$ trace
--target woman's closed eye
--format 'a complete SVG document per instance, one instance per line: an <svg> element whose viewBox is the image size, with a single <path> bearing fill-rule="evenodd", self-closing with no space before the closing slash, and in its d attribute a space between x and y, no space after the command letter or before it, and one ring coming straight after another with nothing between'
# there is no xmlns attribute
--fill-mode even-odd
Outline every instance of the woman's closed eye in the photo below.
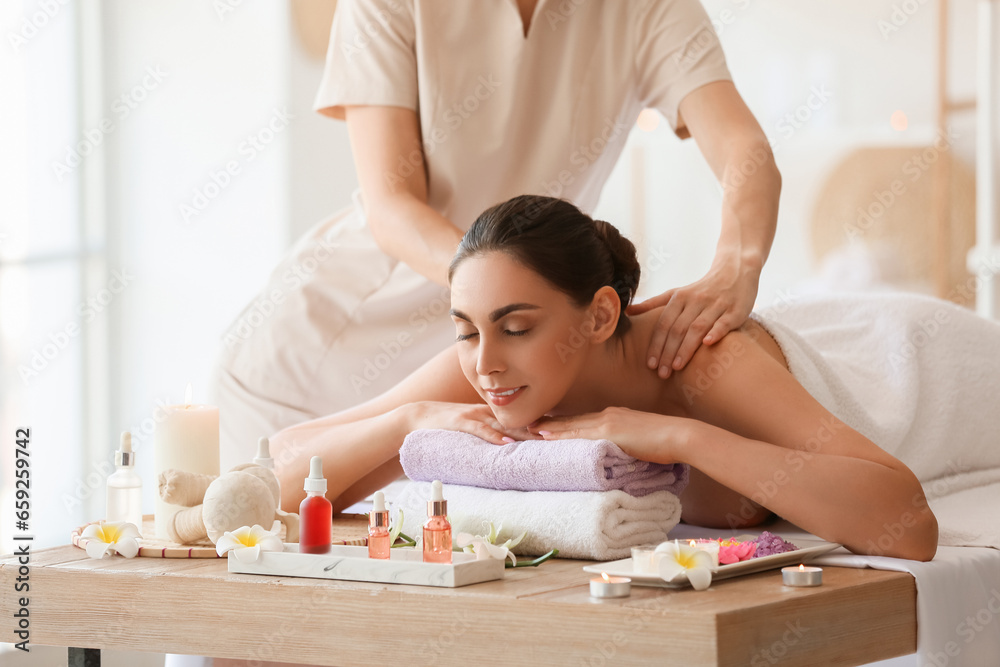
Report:
<svg viewBox="0 0 1000 667"><path fill-rule="evenodd" d="M501 333L508 336L522 336L528 333L531 329L525 329L523 330L505 330ZM468 340L475 336L478 336L478 332L474 332L470 333L457 335L456 342L460 342Z"/></svg>

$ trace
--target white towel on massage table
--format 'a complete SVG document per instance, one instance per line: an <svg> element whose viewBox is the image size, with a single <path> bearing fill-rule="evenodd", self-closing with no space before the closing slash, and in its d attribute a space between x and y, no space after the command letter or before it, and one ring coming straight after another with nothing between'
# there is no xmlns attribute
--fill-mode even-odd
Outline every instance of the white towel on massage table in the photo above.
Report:
<svg viewBox="0 0 1000 667"><path fill-rule="evenodd" d="M939 543L946 545L1000 547L1000 325L952 303L914 294L882 293L799 298L776 307L763 309L753 315L777 340L797 381L829 411L907 465L919 479L940 525Z"/></svg>
<svg viewBox="0 0 1000 667"><path fill-rule="evenodd" d="M631 546L665 541L667 533L680 521L681 505L677 497L666 491L658 491L642 497L634 497L622 491L586 492L501 491L456 485L445 485L444 493L454 536L461 532L480 535L487 533L486 524L490 521L504 526L500 541L527 531L527 536L514 551L518 554L539 555L557 547L560 557L599 560L629 558ZM394 503L393 516L397 507L404 509L403 532L416 538L421 535L431 488L430 482L409 482Z"/></svg>

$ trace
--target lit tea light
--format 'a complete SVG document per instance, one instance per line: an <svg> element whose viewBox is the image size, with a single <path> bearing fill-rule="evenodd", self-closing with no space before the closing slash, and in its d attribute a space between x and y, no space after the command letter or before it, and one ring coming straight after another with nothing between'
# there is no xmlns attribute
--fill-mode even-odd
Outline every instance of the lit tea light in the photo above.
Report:
<svg viewBox="0 0 1000 667"><path fill-rule="evenodd" d="M631 583L631 579L624 577L611 577L606 573L602 572L600 578L594 578L590 580L590 596L597 598L618 598L630 596Z"/></svg>
<svg viewBox="0 0 1000 667"><path fill-rule="evenodd" d="M822 568L810 566L808 567L801 564L797 567L787 567L782 569L782 574L783 584L787 586L802 587L810 587L822 585Z"/></svg>
<svg viewBox="0 0 1000 667"><path fill-rule="evenodd" d="M689 541L689 545L694 548L708 553L712 559L714 568L718 568L720 563L719 559L720 551L720 544L717 540L699 539L693 539Z"/></svg>

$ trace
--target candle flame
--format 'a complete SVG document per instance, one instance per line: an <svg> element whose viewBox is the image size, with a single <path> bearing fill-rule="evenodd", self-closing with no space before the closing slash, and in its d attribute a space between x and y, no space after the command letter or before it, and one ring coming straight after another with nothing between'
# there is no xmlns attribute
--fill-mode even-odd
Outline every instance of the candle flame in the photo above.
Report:
<svg viewBox="0 0 1000 667"><path fill-rule="evenodd" d="M692 538L689 542L689 544L691 547L695 547L696 545L696 541L693 539Z"/></svg>
<svg viewBox="0 0 1000 667"><path fill-rule="evenodd" d="M804 571L804 564L800 564L799 569L800 571Z"/></svg>
<svg viewBox="0 0 1000 667"><path fill-rule="evenodd" d="M601 575L606 583L610 583L610 579L607 573L606 572L602 572Z"/></svg>
<svg viewBox="0 0 1000 667"><path fill-rule="evenodd" d="M192 399L192 384L188 382L185 392L185 407L190 406Z"/></svg>

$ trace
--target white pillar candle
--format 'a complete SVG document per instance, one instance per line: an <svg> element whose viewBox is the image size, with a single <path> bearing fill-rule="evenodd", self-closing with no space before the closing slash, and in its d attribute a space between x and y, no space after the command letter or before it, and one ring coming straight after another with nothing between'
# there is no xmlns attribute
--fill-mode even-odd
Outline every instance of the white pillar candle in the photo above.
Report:
<svg viewBox="0 0 1000 667"><path fill-rule="evenodd" d="M156 427L154 443L154 465L156 478L155 525L156 534L159 539L167 539L167 521L184 507L164 502L159 496L158 483L160 473L168 469L218 476L220 472L219 437L219 408L214 406L191 403L191 389L189 384L184 404L163 407L165 418Z"/></svg>

